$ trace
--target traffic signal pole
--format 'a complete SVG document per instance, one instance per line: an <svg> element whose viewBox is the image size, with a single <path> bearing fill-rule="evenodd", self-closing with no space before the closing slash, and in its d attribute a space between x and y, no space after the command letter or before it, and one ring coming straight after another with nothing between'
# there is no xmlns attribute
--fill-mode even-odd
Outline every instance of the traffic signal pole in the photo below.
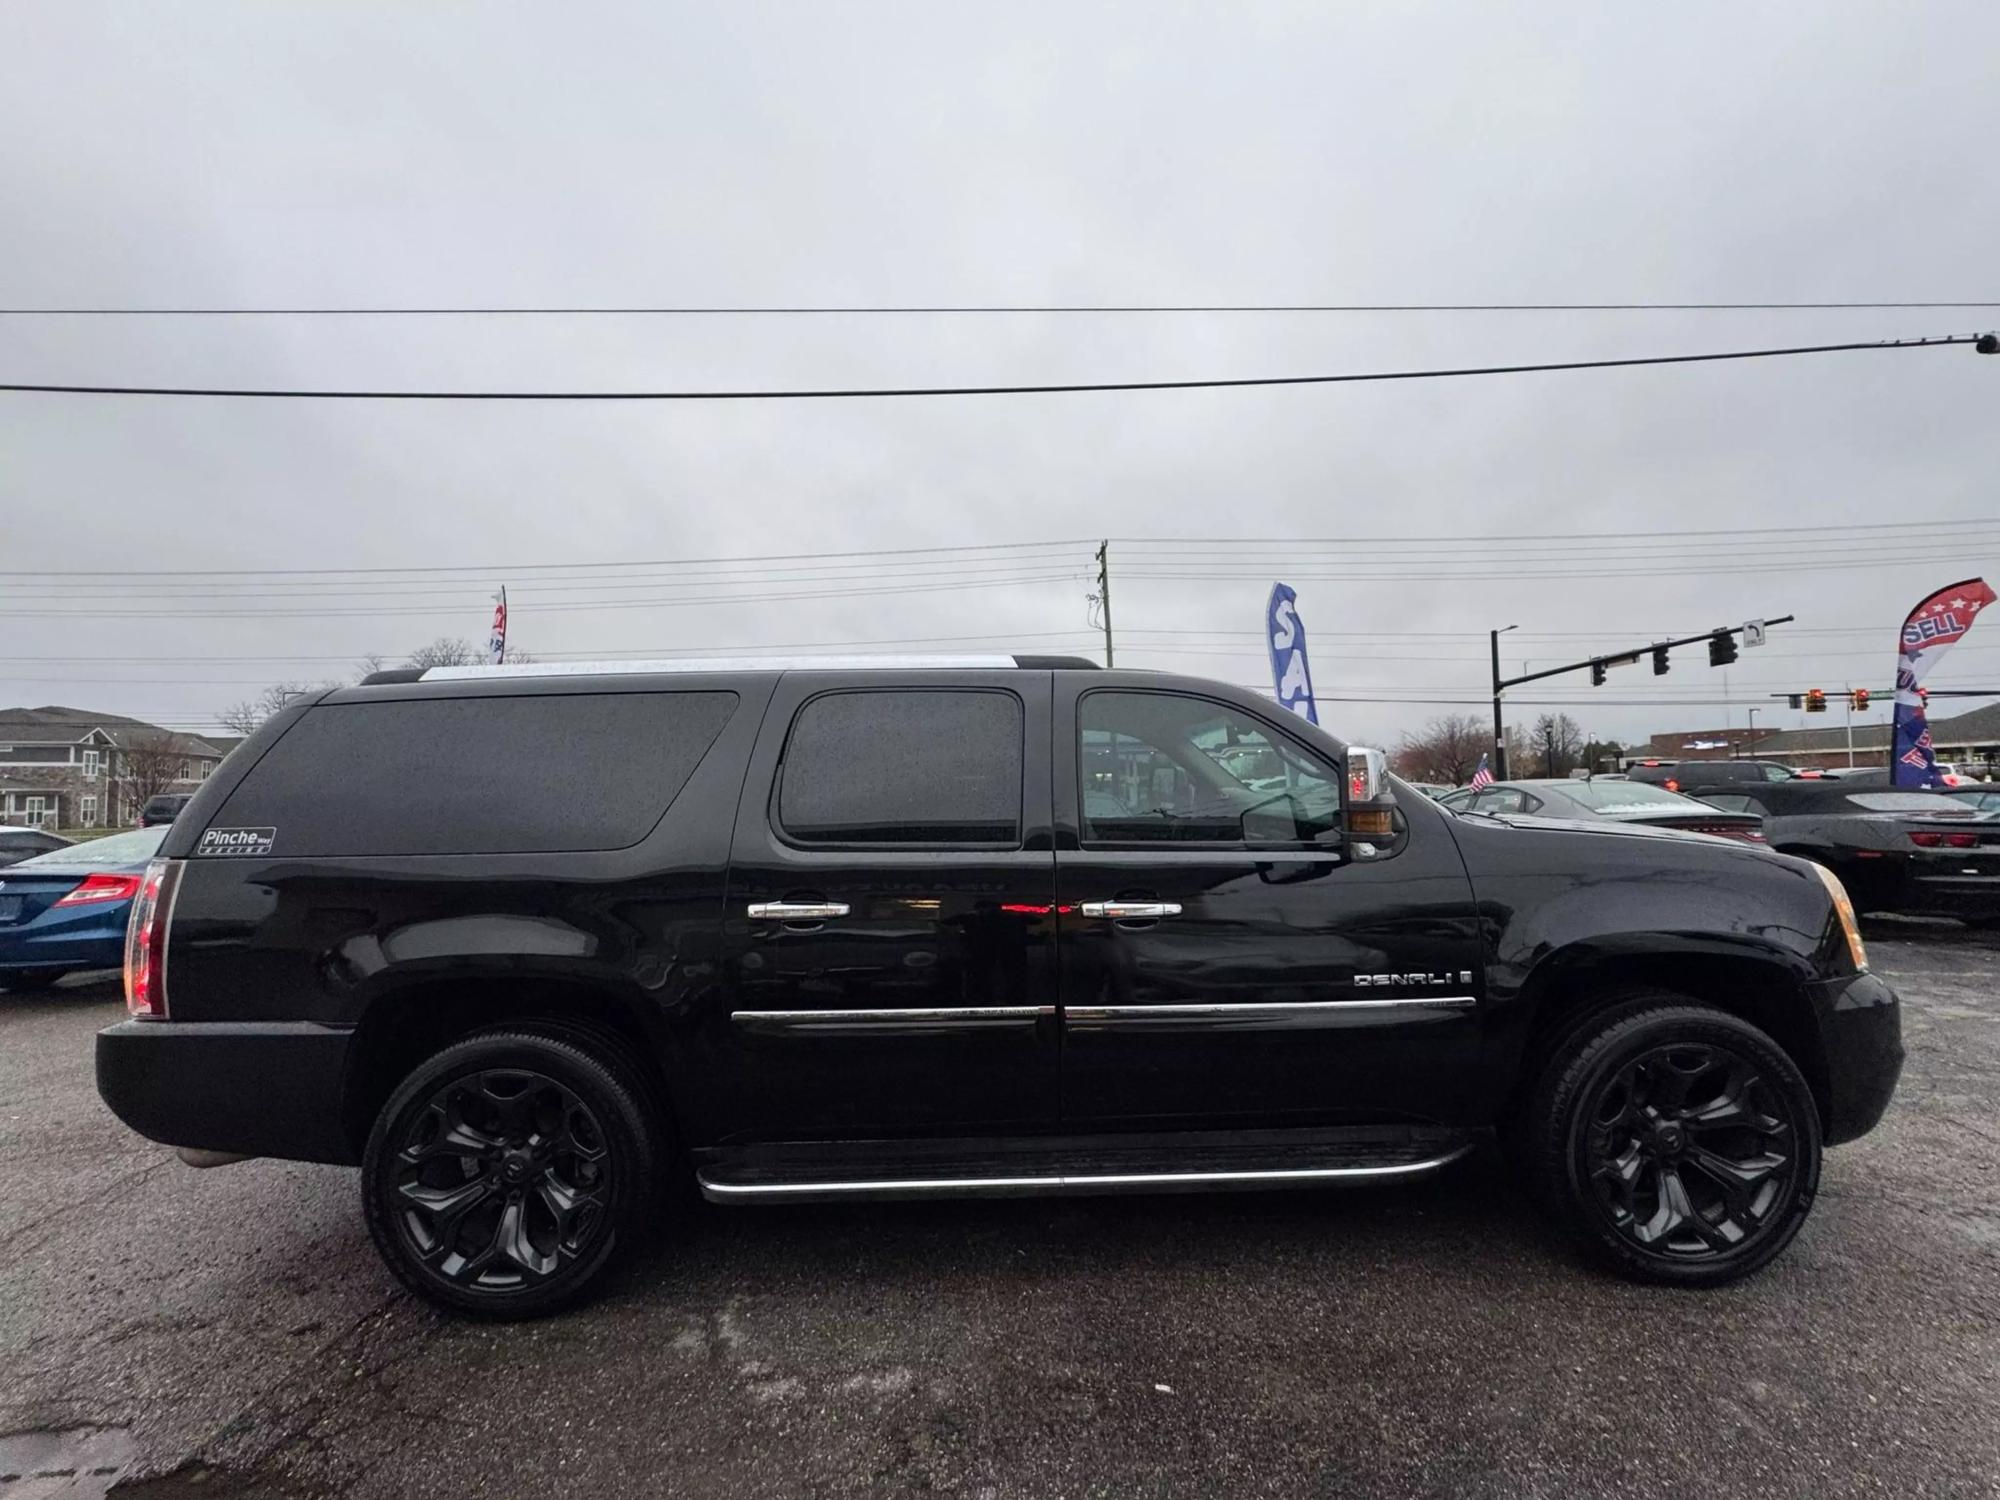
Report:
<svg viewBox="0 0 2000 1500"><path fill-rule="evenodd" d="M1583 670L1591 671L1594 685L1601 685L1608 667L1635 664L1650 652L1656 659L1655 673L1664 670L1665 653L1674 648L1743 634L1743 626L1716 629L1669 641L1648 643L1629 651L1597 656L1565 665L1508 678L1500 677L1499 636L1504 630L1490 632L1496 779L1507 778L1502 710L1502 694L1505 689L1531 682ZM1764 619L1765 626L1791 623L1796 617L1789 615Z"/></svg>

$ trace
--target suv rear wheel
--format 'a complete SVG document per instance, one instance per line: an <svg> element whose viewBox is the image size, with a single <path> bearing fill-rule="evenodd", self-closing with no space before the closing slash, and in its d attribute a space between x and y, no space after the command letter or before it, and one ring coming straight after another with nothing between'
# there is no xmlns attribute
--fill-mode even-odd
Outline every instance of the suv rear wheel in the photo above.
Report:
<svg viewBox="0 0 2000 1500"><path fill-rule="evenodd" d="M1817 1193L1821 1152L1820 1121L1811 1091L1791 1058L1764 1032L1732 1015L1661 992L1624 1002L1567 1035L1548 1061L1524 1121L1525 1166L1538 1200L1599 1260L1633 1278L1684 1285L1717 1285L1748 1274L1776 1257L1795 1236Z"/></svg>
<svg viewBox="0 0 2000 1500"><path fill-rule="evenodd" d="M619 1061L573 1037L510 1029L476 1035L432 1055L395 1089L377 1116L363 1156L364 1215L380 1253L403 1284L433 1302L475 1315L527 1318L575 1303L622 1245L637 1237L653 1195L658 1165L655 1133L639 1091Z"/></svg>

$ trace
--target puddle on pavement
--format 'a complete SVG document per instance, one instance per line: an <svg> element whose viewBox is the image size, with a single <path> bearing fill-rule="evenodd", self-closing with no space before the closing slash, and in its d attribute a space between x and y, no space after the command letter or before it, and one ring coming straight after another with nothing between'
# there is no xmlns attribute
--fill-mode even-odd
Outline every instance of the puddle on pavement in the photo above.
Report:
<svg viewBox="0 0 2000 1500"><path fill-rule="evenodd" d="M127 1429L88 1427L59 1431L32 1431L0 1435L0 1500L100 1500L137 1455Z"/></svg>

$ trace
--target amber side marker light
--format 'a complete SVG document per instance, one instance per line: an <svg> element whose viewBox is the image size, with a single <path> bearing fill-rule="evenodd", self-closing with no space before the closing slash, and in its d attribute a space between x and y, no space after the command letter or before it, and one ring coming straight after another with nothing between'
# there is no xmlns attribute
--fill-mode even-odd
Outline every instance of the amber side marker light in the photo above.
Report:
<svg viewBox="0 0 2000 1500"><path fill-rule="evenodd" d="M1854 906L1843 884L1833 871L1822 865L1814 864L1813 868L1827 889L1842 927L1853 966L1858 973L1868 970L1868 961Z"/></svg>

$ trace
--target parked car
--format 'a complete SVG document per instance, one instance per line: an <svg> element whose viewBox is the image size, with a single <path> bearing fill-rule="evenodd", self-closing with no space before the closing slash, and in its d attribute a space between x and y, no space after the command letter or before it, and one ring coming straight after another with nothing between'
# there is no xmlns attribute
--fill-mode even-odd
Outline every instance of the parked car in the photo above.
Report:
<svg viewBox="0 0 2000 1500"><path fill-rule="evenodd" d="M1627 768L1629 780L1660 786L1692 796L1699 796L1708 791L1732 790L1746 783L1788 780L1794 775L1791 769L1777 762L1751 759L1720 760L1640 761Z"/></svg>
<svg viewBox="0 0 2000 1500"><path fill-rule="evenodd" d="M192 799L192 794L157 794L147 799L142 808L140 821L141 827L150 827L172 823Z"/></svg>
<svg viewBox="0 0 2000 1500"><path fill-rule="evenodd" d="M1894 789L1846 777L1744 788L1733 794L1719 794L1706 799L1721 808L1763 813L1766 839L1774 849L1813 860L1837 872L1860 911L1952 915L1983 926L2000 920L2000 824L1948 793Z"/></svg>
<svg viewBox="0 0 2000 1500"><path fill-rule="evenodd" d="M1902 1062L1897 996L1872 973L1840 883L1822 868L1745 845L1616 823L1455 816L1384 773L1381 752L1350 747L1246 688L1059 657L415 669L303 698L273 717L197 793L150 865L129 932L128 1019L97 1037L99 1091L123 1121L202 1164L247 1154L359 1165L365 1219L389 1267L418 1294L472 1314L528 1315L576 1300L684 1179L717 1204L1310 1185L1411 1179L1439 1171L1496 1130L1573 1240L1628 1276L1690 1286L1728 1281L1780 1254L1815 1200L1822 1148L1873 1128ZM1215 742L1266 747L1284 790L1248 786L1208 752Z"/></svg>
<svg viewBox="0 0 2000 1500"><path fill-rule="evenodd" d="M1614 821L1640 826L1714 835L1756 843L1764 842L1760 817L1747 812L1724 812L1709 804L1640 781L1592 779L1542 779L1500 782L1478 789L1464 788L1439 800L1455 811L1494 815L1515 814L1547 818Z"/></svg>
<svg viewBox="0 0 2000 1500"><path fill-rule="evenodd" d="M1455 790L1447 784L1411 781L1404 783L1417 791L1434 799L1440 799Z"/></svg>
<svg viewBox="0 0 2000 1500"><path fill-rule="evenodd" d="M0 985L12 990L46 989L72 970L115 967L122 961L128 917L148 862L159 851L166 829L140 829L68 845L13 864L0 873Z"/></svg>
<svg viewBox="0 0 2000 1500"><path fill-rule="evenodd" d="M1946 791L1944 795L1976 812L1987 813L2000 813L2000 785L1969 783Z"/></svg>
<svg viewBox="0 0 2000 1500"><path fill-rule="evenodd" d="M71 841L44 830L14 827L0 827L0 867L7 867L41 854L68 847Z"/></svg>

